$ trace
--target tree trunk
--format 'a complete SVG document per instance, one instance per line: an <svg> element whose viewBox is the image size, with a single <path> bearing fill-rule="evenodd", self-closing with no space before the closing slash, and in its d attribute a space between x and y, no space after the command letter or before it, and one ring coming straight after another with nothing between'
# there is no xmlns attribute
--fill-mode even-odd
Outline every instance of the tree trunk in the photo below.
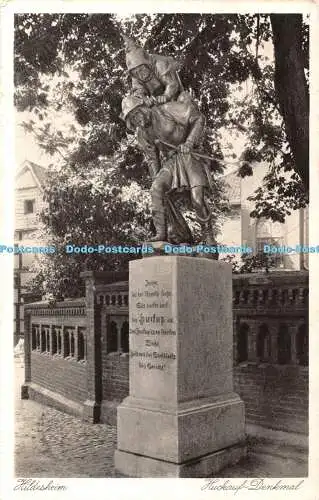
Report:
<svg viewBox="0 0 319 500"><path fill-rule="evenodd" d="M302 16L298 14L270 14L272 24L275 58L275 88L283 117L287 136L295 162L295 170L299 175L303 182L307 191L309 188L309 98L304 69L304 57L302 51Z"/></svg>

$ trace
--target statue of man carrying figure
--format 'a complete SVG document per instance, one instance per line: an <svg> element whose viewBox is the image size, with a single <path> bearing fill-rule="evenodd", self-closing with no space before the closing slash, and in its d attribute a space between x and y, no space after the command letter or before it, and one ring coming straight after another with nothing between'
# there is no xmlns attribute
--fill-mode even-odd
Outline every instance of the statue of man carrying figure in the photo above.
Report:
<svg viewBox="0 0 319 500"><path fill-rule="evenodd" d="M209 245L216 245L211 223L211 214L205 201L205 194L211 186L211 178L208 168L207 157L201 154L201 146L205 129L205 119L188 92L184 91L177 72L177 63L171 58L148 54L130 39L126 38L126 59L128 70L132 78L132 93L123 99L121 116L128 128L136 133L137 143L147 159L152 182L151 192L153 219L157 235L151 240L175 243L192 243L193 239L187 223L173 202L171 195L185 190L189 191L193 209L201 228L203 242ZM172 227L172 234L168 234L168 222Z"/></svg>

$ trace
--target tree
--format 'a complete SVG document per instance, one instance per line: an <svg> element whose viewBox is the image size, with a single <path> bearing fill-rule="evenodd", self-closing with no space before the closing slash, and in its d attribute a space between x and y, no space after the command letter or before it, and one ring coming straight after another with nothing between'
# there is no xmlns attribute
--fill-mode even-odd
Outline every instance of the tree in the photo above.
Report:
<svg viewBox="0 0 319 500"><path fill-rule="evenodd" d="M284 119L287 136L295 159L295 169L302 180L307 190L309 189L309 97L304 68L308 66L303 51L303 35L302 16L292 14L288 15L278 14L271 14L271 22L273 34L275 57L275 87L280 105L281 112Z"/></svg>
<svg viewBox="0 0 319 500"><path fill-rule="evenodd" d="M34 116L24 126L34 133L40 145L49 153L55 155L46 196L49 209L43 215L43 220L55 244L62 246L68 241L89 241L98 237L108 242L130 240L136 243L140 237L149 237L149 212L145 212L148 186L150 182L143 156L135 147L134 137L129 137L124 124L119 117L122 98L129 89L129 80L125 71L125 61L121 32L143 42L147 50L177 57L182 62L181 78L186 88L191 90L207 120L206 152L216 158L211 168L216 187L212 203L216 224L227 208L219 176L227 162L235 160L233 151L227 156L223 155L221 142L225 128L246 137L246 146L240 159L238 172L241 176L252 174L254 161L263 160L272 165L264 186L255 194L256 208L254 215L282 220L289 211L305 204L307 200L284 130L280 104L274 86L275 65L262 54L263 46L270 42L272 35L269 16L231 15L171 14L137 15L126 19L107 14L18 14L15 19L15 102L18 110L29 110ZM92 267L120 265L120 261L83 257L84 264ZM55 289L72 289L73 278L62 286L64 267L60 265L55 282ZM52 115L66 113L75 118L66 125L54 125ZM139 197L123 199L123 192L131 193L131 187L138 189L143 201L141 211ZM248 83L249 90L245 94L242 87ZM276 208L278 198L285 203ZM188 219L192 224L192 215L186 212ZM286 180L284 172L291 174L290 179ZM47 276L47 283L52 283L52 278ZM108 214L106 225L105 210ZM307 48L304 41L303 52Z"/></svg>

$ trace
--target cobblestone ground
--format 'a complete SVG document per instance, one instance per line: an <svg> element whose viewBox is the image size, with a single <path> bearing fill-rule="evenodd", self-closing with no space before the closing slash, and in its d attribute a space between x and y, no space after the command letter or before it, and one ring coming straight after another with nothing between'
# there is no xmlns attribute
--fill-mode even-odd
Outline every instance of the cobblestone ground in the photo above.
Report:
<svg viewBox="0 0 319 500"><path fill-rule="evenodd" d="M23 382L23 363L16 361L16 372L15 441L15 472L17 477L114 477L113 455L116 444L116 431L114 427L103 424L90 425L74 417L63 413L53 408L47 407L31 400L20 400L20 387Z"/></svg>
<svg viewBox="0 0 319 500"><path fill-rule="evenodd" d="M88 424L75 417L69 415L31 400L20 400L20 387L23 382L24 372L22 361L16 359L15 451L15 473L17 477L85 477L89 478L110 477L121 477L114 471L113 456L116 445L116 428L105 424ZM304 459L296 458L294 450L290 450L289 456L283 456L255 453L252 447L249 458L233 467L225 469L217 475L221 477L303 477L307 475L307 466Z"/></svg>

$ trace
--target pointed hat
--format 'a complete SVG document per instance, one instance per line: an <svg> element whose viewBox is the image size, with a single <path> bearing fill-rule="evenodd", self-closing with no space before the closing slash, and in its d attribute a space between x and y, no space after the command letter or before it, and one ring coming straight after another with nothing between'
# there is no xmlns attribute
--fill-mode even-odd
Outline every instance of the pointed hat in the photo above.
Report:
<svg viewBox="0 0 319 500"><path fill-rule="evenodd" d="M129 71L141 65L145 65L149 66L151 65L151 61L148 55L144 49L140 46L131 38L126 36L127 35L122 35L125 44L126 58L126 63L128 71Z"/></svg>

